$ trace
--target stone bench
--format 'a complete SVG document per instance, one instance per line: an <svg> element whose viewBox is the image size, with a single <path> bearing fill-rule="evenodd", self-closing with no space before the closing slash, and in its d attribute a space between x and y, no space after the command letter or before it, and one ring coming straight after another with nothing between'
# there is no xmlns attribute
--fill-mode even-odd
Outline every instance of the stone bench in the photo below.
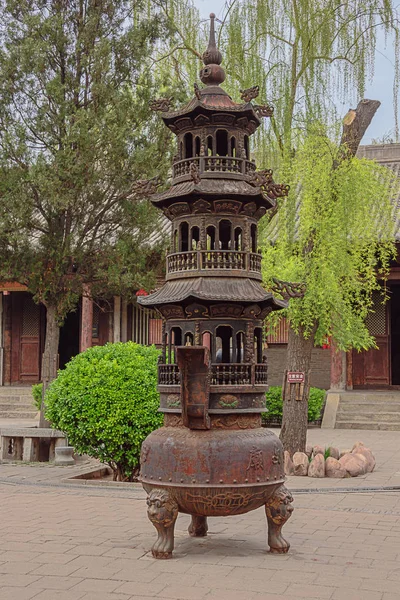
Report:
<svg viewBox="0 0 400 600"><path fill-rule="evenodd" d="M0 429L0 456L1 460L33 462L40 460L40 445L48 445L49 451L48 461L54 460L56 447L62 446L66 446L66 438L64 432L49 428L39 428L34 427L30 428L4 428Z"/></svg>

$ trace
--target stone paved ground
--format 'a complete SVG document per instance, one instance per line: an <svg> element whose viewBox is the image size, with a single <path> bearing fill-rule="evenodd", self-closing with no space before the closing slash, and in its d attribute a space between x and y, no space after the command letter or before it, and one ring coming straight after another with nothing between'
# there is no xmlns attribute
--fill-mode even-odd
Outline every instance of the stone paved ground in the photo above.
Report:
<svg viewBox="0 0 400 600"><path fill-rule="evenodd" d="M356 480L342 480L327 481L292 477L288 487L311 490L295 494L295 512L283 531L293 546L287 556L277 556L266 554L266 527L264 511L260 510L238 517L210 519L209 537L194 540L187 535L188 516L180 515L177 522L175 560L155 562L148 553L155 536L155 530L146 517L145 495L139 486L119 487L80 486L63 483L65 476L81 470L83 466L63 468L0 464L0 600L138 600L146 598L185 600L272 600L287 599L378 600L400 600L400 492L357 492L357 487L400 485L399 460L400 434L395 432L359 432L314 430L308 435L312 442L327 444L339 441L339 446L348 446L359 438L376 450L377 472L363 478L351 492L335 492L331 487L354 487Z"/></svg>

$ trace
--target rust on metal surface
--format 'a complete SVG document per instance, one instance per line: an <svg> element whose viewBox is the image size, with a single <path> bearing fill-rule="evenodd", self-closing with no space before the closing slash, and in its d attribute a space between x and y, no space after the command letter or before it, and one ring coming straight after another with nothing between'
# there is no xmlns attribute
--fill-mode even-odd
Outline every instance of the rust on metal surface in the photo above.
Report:
<svg viewBox="0 0 400 600"><path fill-rule="evenodd" d="M210 419L208 411L209 405L210 381L210 354L208 348L199 346L191 346L187 347L176 347L177 362L181 377L182 422L184 426L193 429L207 430L210 429Z"/></svg>
<svg viewBox="0 0 400 600"><path fill-rule="evenodd" d="M258 171L250 153L250 137L260 125L262 118L272 115L272 109L266 105L254 106L251 102L258 94L258 86L242 91L243 104L236 104L220 86L225 78L221 54L215 43L214 18L211 14L210 39L200 76L203 86L194 85L195 97L180 110L170 110L170 103L163 99L152 103L153 108L160 111L164 124L177 136L177 152L173 161L173 176L170 188L152 198L154 205L162 210L171 222L171 238L167 258L166 281L163 287L151 295L137 298L140 304L157 310L164 319L162 349L158 369L160 409L164 414L164 426L150 434L142 444L140 481L148 494L148 516L159 534L152 551L154 558L171 558L174 545L174 526L178 511L192 516L189 533L193 537L207 535L207 517L237 515L265 506L269 532L268 541L271 552L286 552L290 547L279 531L291 514L291 496L284 487L283 446L274 434L261 426L261 415L265 410L268 370L264 348L264 319L271 311L285 308L286 302L275 298L261 286L261 254L258 247L258 222L288 190L287 186L274 183L272 170Z"/></svg>

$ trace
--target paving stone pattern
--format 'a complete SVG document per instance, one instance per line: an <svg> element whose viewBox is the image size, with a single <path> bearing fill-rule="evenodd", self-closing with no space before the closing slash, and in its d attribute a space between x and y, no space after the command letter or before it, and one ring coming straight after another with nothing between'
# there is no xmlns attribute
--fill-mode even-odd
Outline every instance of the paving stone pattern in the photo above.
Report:
<svg viewBox="0 0 400 600"><path fill-rule="evenodd" d="M237 517L211 519L208 538L192 539L187 534L188 516L180 515L177 522L175 560L155 561L148 552L155 538L155 530L146 517L145 495L140 486L108 487L63 484L66 474L76 472L76 467L57 468L38 466L1 464L0 472L0 600L136 600L153 598L163 600L272 600L287 599L378 600L400 600L400 492L369 492L335 493L327 488L321 494L311 487L309 492L295 494L295 512L283 531L293 546L288 555L271 555L266 552L266 523L263 509ZM391 432L379 432L378 471L362 479L361 487L384 484L400 480L394 473L400 465L389 465L400 443ZM311 443L333 444L336 433L310 432ZM307 478L292 478L288 487L306 489ZM355 432L339 431L343 440L349 446ZM350 480L336 480L336 487L354 483ZM361 439L373 447L373 440L365 434ZM311 480L310 486L321 487L322 481Z"/></svg>

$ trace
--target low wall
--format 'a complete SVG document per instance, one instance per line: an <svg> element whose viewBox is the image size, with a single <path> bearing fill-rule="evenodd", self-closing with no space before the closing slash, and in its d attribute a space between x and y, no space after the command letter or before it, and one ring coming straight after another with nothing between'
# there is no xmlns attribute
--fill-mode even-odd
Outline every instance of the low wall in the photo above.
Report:
<svg viewBox="0 0 400 600"><path fill-rule="evenodd" d="M330 384L330 349L314 348L312 352L311 371L311 386L329 390ZM269 346L266 351L268 362L268 385L273 386L282 385L284 372L286 367L287 344L275 344Z"/></svg>

